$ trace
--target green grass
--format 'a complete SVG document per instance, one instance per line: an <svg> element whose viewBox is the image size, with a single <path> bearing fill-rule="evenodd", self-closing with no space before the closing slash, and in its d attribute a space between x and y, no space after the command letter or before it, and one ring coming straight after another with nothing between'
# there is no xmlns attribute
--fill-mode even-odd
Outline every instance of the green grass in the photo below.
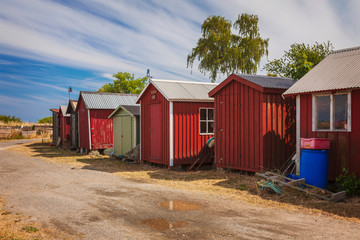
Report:
<svg viewBox="0 0 360 240"><path fill-rule="evenodd" d="M241 184L237 186L236 185L236 189L241 190L239 191L244 191L248 190L248 186L245 184Z"/></svg>
<svg viewBox="0 0 360 240"><path fill-rule="evenodd" d="M24 230L29 233L32 232L36 232L39 230L35 227L31 226L26 226L21 229Z"/></svg>

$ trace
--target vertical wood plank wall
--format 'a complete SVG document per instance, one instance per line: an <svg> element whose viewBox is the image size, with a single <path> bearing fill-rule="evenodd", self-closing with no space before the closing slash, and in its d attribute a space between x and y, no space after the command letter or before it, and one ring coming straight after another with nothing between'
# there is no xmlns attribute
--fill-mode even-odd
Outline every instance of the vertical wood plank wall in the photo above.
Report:
<svg viewBox="0 0 360 240"><path fill-rule="evenodd" d="M82 98L80 98L78 104L77 109L78 107L78 111L79 131L79 147L85 149L90 149L89 142L89 131L88 116L88 112L83 101L82 102Z"/></svg>
<svg viewBox="0 0 360 240"><path fill-rule="evenodd" d="M217 166L242 170L257 172L270 169L279 168L295 150L295 99L289 99L283 100L278 90L272 93L263 92L234 80L225 85L215 96L215 159Z"/></svg>
<svg viewBox="0 0 360 240"><path fill-rule="evenodd" d="M51 112L53 113L53 143L57 143L56 142L58 138L59 136L60 138L60 121L58 117L58 115L59 113L55 111Z"/></svg>
<svg viewBox="0 0 360 240"><path fill-rule="evenodd" d="M329 180L335 180L338 175L341 174L343 168L347 168L353 173L360 177L360 112L358 108L360 101L360 90L355 90L351 92L352 106L351 112L352 120L351 132L331 131L312 132L312 94L305 94L301 95L301 138L329 138L331 142L329 153Z"/></svg>
<svg viewBox="0 0 360 240"><path fill-rule="evenodd" d="M113 109L108 109L104 110L96 109L91 109L90 112L91 135L92 139L91 138L92 149L103 149L112 148L113 146L113 121L112 119L108 119L108 116L115 110Z"/></svg>
<svg viewBox="0 0 360 240"><path fill-rule="evenodd" d="M213 134L204 135L200 135L199 128L199 108L214 108L214 102L173 102L173 145L174 161L174 165L187 164L193 163L195 157L197 156L201 149L206 143L208 139L214 136Z"/></svg>
<svg viewBox="0 0 360 240"><path fill-rule="evenodd" d="M161 93L157 91L155 87L151 84L143 94L141 100L141 158L142 160L164 165L169 165L169 102L163 97ZM151 116L150 105L153 104L161 104L161 114L160 118L161 124L161 138L160 142L154 143L151 142L151 134L150 130L151 124ZM161 149L160 159L151 159L151 145L153 144L160 145ZM155 99L152 98L151 92L156 90Z"/></svg>
<svg viewBox="0 0 360 240"><path fill-rule="evenodd" d="M64 141L70 140L70 118L68 117L64 117L62 113L60 115L59 113L60 131L60 136L63 142Z"/></svg>

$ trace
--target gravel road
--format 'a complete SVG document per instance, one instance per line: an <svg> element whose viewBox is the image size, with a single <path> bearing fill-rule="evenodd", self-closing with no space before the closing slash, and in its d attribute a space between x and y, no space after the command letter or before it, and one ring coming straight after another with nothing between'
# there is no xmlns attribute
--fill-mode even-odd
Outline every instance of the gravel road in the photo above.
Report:
<svg viewBox="0 0 360 240"><path fill-rule="evenodd" d="M79 239L360 239L360 224L353 222L320 215L305 214L298 211L292 212L277 209L265 208L250 205L237 200L231 200L226 197L203 194L178 190L163 186L132 181L110 173L77 168L65 165L48 163L41 159L32 158L20 153L12 152L7 150L11 145L24 143L24 140L0 143L0 196L4 197L12 211L21 212L48 227L52 227L68 233Z"/></svg>

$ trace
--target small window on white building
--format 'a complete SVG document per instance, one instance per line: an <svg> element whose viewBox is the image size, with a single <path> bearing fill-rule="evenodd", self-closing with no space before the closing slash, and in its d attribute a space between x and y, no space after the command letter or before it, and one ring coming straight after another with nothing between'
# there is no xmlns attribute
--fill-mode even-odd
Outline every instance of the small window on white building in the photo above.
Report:
<svg viewBox="0 0 360 240"><path fill-rule="evenodd" d="M313 131L351 131L351 93L328 94L313 95Z"/></svg>
<svg viewBox="0 0 360 240"><path fill-rule="evenodd" d="M214 109L212 108L200 108L200 116L199 120L200 130L200 134L204 135L205 134L213 134L214 132Z"/></svg>

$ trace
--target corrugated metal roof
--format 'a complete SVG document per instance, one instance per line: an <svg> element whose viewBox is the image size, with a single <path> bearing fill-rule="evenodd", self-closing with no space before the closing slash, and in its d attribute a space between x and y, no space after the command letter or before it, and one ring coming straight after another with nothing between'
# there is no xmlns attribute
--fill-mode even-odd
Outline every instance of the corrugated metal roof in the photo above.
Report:
<svg viewBox="0 0 360 240"><path fill-rule="evenodd" d="M285 92L284 95L290 95L294 94L315 92L336 90L356 88L360 88L360 47L356 47L354 48L344 49L336 51L329 55Z"/></svg>
<svg viewBox="0 0 360 240"><path fill-rule="evenodd" d="M70 117L70 114L65 113L67 112L67 106L66 105L62 105L61 104L60 109L64 117Z"/></svg>
<svg viewBox="0 0 360 240"><path fill-rule="evenodd" d="M110 114L108 118L112 118L119 110L119 109L123 109L123 110L127 111L134 116L140 116L140 104L138 104L135 106L123 105L125 106L120 105Z"/></svg>
<svg viewBox="0 0 360 240"><path fill-rule="evenodd" d="M236 74L236 75L253 83L265 88L270 88L287 89L293 85L294 83L294 81L293 80L289 78L279 77L275 77L260 75L254 75L240 74Z"/></svg>
<svg viewBox="0 0 360 240"><path fill-rule="evenodd" d="M167 80L151 79L150 81L164 96L166 98L170 101L212 101L214 100L207 95L212 89L218 85L218 83L189 82L183 81Z"/></svg>
<svg viewBox="0 0 360 240"><path fill-rule="evenodd" d="M139 116L140 114L140 105L134 106L130 106L125 105L121 106L123 107L135 116Z"/></svg>
<svg viewBox="0 0 360 240"><path fill-rule="evenodd" d="M93 92L87 92L81 91L80 93L87 109L115 109L120 105L136 105L136 101L138 96L137 94L111 93Z"/></svg>

